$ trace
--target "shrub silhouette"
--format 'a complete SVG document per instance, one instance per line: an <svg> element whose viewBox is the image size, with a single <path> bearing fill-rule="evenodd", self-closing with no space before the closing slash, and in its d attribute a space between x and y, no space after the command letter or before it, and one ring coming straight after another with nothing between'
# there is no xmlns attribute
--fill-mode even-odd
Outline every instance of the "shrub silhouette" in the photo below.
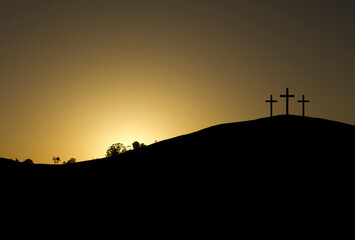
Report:
<svg viewBox="0 0 355 240"><path fill-rule="evenodd" d="M30 165L34 164L34 163L31 159L27 159L25 160L24 160L23 164Z"/></svg>
<svg viewBox="0 0 355 240"><path fill-rule="evenodd" d="M137 141L136 141L132 143L133 149L134 150L138 149L139 148L145 147L145 144L144 143L140 143Z"/></svg>
<svg viewBox="0 0 355 240"><path fill-rule="evenodd" d="M63 165L66 164L71 164L76 163L76 159L74 158L69 158L71 159L66 162L64 160Z"/></svg>
<svg viewBox="0 0 355 240"><path fill-rule="evenodd" d="M132 142L133 150L135 150L139 148L145 147L145 144L144 143L140 143L137 141L136 140L133 144Z"/></svg>
<svg viewBox="0 0 355 240"><path fill-rule="evenodd" d="M133 149L135 150L139 148L140 147L140 143L137 141L136 141L132 143Z"/></svg>

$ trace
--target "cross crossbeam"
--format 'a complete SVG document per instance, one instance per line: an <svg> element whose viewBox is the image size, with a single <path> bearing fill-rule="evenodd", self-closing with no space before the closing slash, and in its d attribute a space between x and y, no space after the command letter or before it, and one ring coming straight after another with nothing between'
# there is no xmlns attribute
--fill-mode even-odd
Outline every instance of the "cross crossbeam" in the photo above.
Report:
<svg viewBox="0 0 355 240"><path fill-rule="evenodd" d="M305 100L305 95L302 95L302 100L298 100L297 102L302 102L302 116L305 116L305 103L307 103L311 101L309 100Z"/></svg>
<svg viewBox="0 0 355 240"><path fill-rule="evenodd" d="M286 94L284 95L280 95L280 97L282 97L286 98L286 115L289 115L289 98L291 97L295 97L295 95L291 95L289 94L289 90L290 89L286 88Z"/></svg>
<svg viewBox="0 0 355 240"><path fill-rule="evenodd" d="M273 100L273 96L271 94L270 96L270 100L265 100L265 102L270 103L270 117L274 116L273 115L272 113L273 111L273 107L272 107L274 102L277 102L277 100Z"/></svg>

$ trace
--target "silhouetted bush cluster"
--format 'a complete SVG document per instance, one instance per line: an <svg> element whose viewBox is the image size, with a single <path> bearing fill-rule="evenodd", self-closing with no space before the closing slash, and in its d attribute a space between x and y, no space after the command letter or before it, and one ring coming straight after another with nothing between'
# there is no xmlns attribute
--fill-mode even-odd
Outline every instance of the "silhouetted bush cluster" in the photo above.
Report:
<svg viewBox="0 0 355 240"><path fill-rule="evenodd" d="M139 148L145 147L145 144L143 143L140 144L138 141L136 141L132 143L133 149L134 150L138 149Z"/></svg>
<svg viewBox="0 0 355 240"><path fill-rule="evenodd" d="M64 164L71 164L76 163L76 159L74 158L69 158L71 159L66 162L65 160L63 163Z"/></svg>
<svg viewBox="0 0 355 240"><path fill-rule="evenodd" d="M32 160L28 158L26 159L22 162L20 161L16 158L16 160L10 159L6 159L0 158L0 160L4 160L9 163L14 164L12 163L16 164L31 165L32 165L34 164L33 160Z"/></svg>
<svg viewBox="0 0 355 240"><path fill-rule="evenodd" d="M130 147L132 146L125 146L121 143L114 143L116 144L112 144L107 150L106 153L106 157L113 157L131 150ZM139 143L138 141L136 141L132 143L133 149L134 150L147 146L143 143Z"/></svg>

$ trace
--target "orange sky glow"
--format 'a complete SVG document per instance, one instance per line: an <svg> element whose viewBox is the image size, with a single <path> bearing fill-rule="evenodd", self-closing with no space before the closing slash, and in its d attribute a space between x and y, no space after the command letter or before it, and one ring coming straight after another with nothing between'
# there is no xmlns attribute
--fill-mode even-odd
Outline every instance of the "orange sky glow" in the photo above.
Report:
<svg viewBox="0 0 355 240"><path fill-rule="evenodd" d="M355 124L354 104L355 74L355 42L354 19L355 5L353 1L200 1L90 1L75 0L71 1L2 1L0 9L0 93L1 131L0 157L23 160L30 157L35 163L52 163L52 156L59 156L64 162L73 157L80 161L104 157L106 150L111 144L119 142L129 146L135 140L147 144L195 131L217 124L247 120L269 116L269 106L264 102L272 93L279 102L274 105L274 115L284 114L285 103L278 95L284 94L286 86L297 97L290 102L290 113L301 115L301 106L297 101L305 94L311 101L307 106L307 115Z"/></svg>

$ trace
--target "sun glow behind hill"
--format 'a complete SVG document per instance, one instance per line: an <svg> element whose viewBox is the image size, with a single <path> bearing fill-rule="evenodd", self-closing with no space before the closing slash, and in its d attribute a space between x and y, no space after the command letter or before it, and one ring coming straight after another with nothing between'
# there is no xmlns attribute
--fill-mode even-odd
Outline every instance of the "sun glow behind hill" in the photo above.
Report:
<svg viewBox="0 0 355 240"><path fill-rule="evenodd" d="M303 93L312 101L306 109L310 115L354 124L354 55L349 54L354 42L353 19L353 7L344 3L339 4L336 8L324 1L321 7L309 1L298 1L291 4L222 1L210 2L193 0L176 2L124 1L77 1L22 2L12 1L3 4L0 10L1 21L0 58L0 93L1 131L0 157L24 159L31 158L37 163L51 163L52 156L60 156L64 162L72 157L82 160L103 157L108 146L118 142L129 145L135 140L148 144L222 123L254 119L268 115L268 106L263 102L272 94L279 100L278 95L283 94L286 86L298 100ZM301 114L300 106L295 102L290 102L291 114ZM275 114L284 114L284 104L281 100L274 108Z"/></svg>

